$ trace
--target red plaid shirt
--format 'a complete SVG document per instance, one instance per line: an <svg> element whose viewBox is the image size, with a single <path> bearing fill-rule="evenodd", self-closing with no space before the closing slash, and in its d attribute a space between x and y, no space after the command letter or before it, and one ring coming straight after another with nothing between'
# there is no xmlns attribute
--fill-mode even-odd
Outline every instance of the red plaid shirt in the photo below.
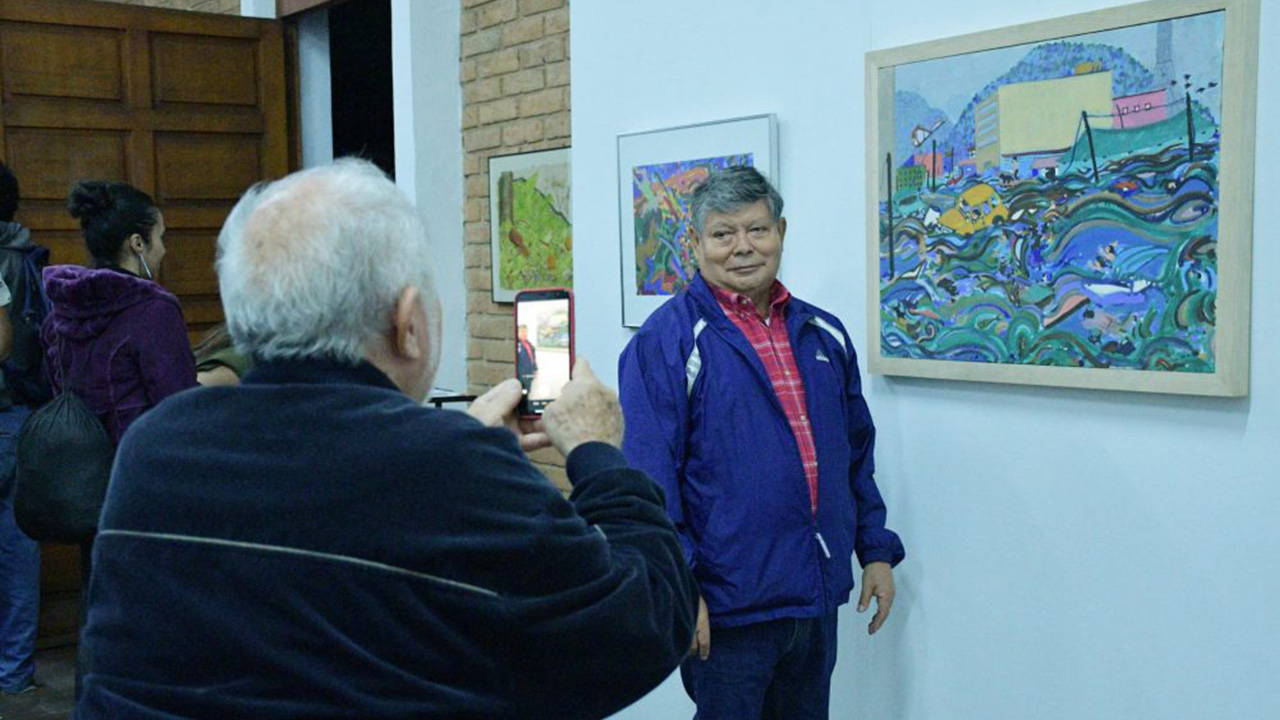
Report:
<svg viewBox="0 0 1280 720"><path fill-rule="evenodd" d="M811 426L807 415L805 391L790 344L785 321L786 306L791 296L781 282L775 281L770 296L768 321L762 318L754 303L746 296L721 289L708 284L726 315L750 342L764 366L791 428L799 449L813 513L817 512L818 468L816 449Z"/></svg>

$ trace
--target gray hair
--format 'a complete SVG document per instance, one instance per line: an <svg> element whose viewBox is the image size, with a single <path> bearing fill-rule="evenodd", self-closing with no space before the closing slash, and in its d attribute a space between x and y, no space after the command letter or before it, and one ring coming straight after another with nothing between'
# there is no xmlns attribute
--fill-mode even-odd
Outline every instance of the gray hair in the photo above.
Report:
<svg viewBox="0 0 1280 720"><path fill-rule="evenodd" d="M693 190L691 201L693 225L699 236L703 235L707 215L712 212L730 213L764 199L775 222L781 218L784 205L782 197L769 181L753 166L730 166L713 172Z"/></svg>
<svg viewBox="0 0 1280 720"><path fill-rule="evenodd" d="M406 286L420 289L428 315L436 311L435 290L430 271L431 260L425 230L413 205L383 172L367 161L344 158L331 165L300 171L275 182L252 187L233 209L218 238L217 272L229 332L238 350L264 360L323 358L355 363L362 359L371 340L389 329L395 303Z"/></svg>

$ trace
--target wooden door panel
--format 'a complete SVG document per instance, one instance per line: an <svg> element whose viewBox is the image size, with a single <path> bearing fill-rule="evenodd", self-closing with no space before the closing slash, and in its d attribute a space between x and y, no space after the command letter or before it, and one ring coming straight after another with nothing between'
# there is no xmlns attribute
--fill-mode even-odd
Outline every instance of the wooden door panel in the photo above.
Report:
<svg viewBox="0 0 1280 720"><path fill-rule="evenodd" d="M136 123L136 113L126 106L113 103L100 103L81 100L77 101L46 98L24 98L19 102L8 101L1 106L5 127L56 128L132 132Z"/></svg>
<svg viewBox="0 0 1280 720"><path fill-rule="evenodd" d="M170 202L188 200L217 200L234 201L263 176L260 136L207 133L155 133L155 153L156 201L163 207Z"/></svg>
<svg viewBox="0 0 1280 720"><path fill-rule="evenodd" d="M31 228L34 239L50 248L54 263L87 263L78 223L66 214L66 193L75 180L86 177L127 181L152 195L165 215L167 255L158 279L181 299L191 339L224 319L214 271L217 232L235 200L255 181L280 177L288 171L288 155L283 32L279 22L76 0L0 0L0 158L17 173L25 195L17 220ZM74 638L78 598L77 549L47 545L43 550L41 644Z"/></svg>
<svg viewBox="0 0 1280 720"><path fill-rule="evenodd" d="M167 228L211 229L215 232L220 228L233 205L232 201L185 203L170 202L163 209Z"/></svg>
<svg viewBox="0 0 1280 720"><path fill-rule="evenodd" d="M91 259L88 251L84 244L80 231L77 226L76 229L56 231L43 231L40 236L40 243L49 249L51 254L51 264L74 264L85 265L89 264ZM65 201L62 204L65 209Z"/></svg>
<svg viewBox="0 0 1280 720"><path fill-rule="evenodd" d="M259 74L257 56L258 41L251 38L231 38L152 33L152 104L158 108L168 104L228 105L258 108L260 104Z"/></svg>
<svg viewBox="0 0 1280 720"><path fill-rule="evenodd" d="M44 245L45 235L55 236L61 233L80 233L79 222L69 215L66 208L67 200L65 196L54 200L23 200L17 218L19 222L30 228L40 228L37 241Z"/></svg>
<svg viewBox="0 0 1280 720"><path fill-rule="evenodd" d="M168 105L147 115L151 126L155 132L194 133L206 133L215 132L229 134L240 134L264 136L267 132L266 121L262 113L255 111L247 112L242 109L231 107L214 107L198 111L191 111L189 106Z"/></svg>
<svg viewBox="0 0 1280 720"><path fill-rule="evenodd" d="M188 329L188 335L193 345L205 331L223 322L225 318L220 299L215 295L204 295L200 296L181 296L184 314Z"/></svg>
<svg viewBox="0 0 1280 720"><path fill-rule="evenodd" d="M127 177L128 159L126 148L127 135L122 132L72 130L16 127L6 131L7 163L20 180L23 200L53 200L65 204L70 186L68 179L86 177L121 180Z"/></svg>
<svg viewBox="0 0 1280 720"><path fill-rule="evenodd" d="M165 240L166 252L163 268L165 286L179 296L207 295L216 296L219 290L216 276L212 271L216 257L217 229L204 230L167 231Z"/></svg>
<svg viewBox="0 0 1280 720"><path fill-rule="evenodd" d="M125 102L124 31L78 26L66 26L13 23L5 26L0 37L0 54L3 58L3 80L6 102L25 96L118 101Z"/></svg>
<svg viewBox="0 0 1280 720"><path fill-rule="evenodd" d="M38 647L53 647L75 643L78 623L81 575L79 565L79 546L46 544L42 546L41 581L42 596L40 605Z"/></svg>
<svg viewBox="0 0 1280 720"><path fill-rule="evenodd" d="M219 299L215 297L193 297L190 302L184 304L184 313L189 324L206 325L212 325L222 322L224 318L223 310Z"/></svg>

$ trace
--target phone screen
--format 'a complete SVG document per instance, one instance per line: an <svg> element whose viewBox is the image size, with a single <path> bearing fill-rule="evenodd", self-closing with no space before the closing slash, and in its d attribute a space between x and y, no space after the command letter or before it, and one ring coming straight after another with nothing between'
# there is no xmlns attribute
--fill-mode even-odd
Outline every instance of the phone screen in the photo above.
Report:
<svg viewBox="0 0 1280 720"><path fill-rule="evenodd" d="M524 388L525 396L522 414L541 414L544 408L559 397L564 385L569 381L572 362L572 306L567 291L541 291L518 295L515 306L516 326L516 363L517 375Z"/></svg>

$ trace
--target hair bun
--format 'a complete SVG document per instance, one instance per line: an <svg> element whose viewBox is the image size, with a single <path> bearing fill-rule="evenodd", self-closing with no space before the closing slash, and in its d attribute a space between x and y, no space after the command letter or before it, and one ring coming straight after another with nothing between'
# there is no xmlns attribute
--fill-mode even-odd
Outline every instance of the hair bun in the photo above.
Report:
<svg viewBox="0 0 1280 720"><path fill-rule="evenodd" d="M107 182L96 180L81 180L75 184L71 190L68 200L68 211L73 218L81 220L101 214L110 208L112 203Z"/></svg>

